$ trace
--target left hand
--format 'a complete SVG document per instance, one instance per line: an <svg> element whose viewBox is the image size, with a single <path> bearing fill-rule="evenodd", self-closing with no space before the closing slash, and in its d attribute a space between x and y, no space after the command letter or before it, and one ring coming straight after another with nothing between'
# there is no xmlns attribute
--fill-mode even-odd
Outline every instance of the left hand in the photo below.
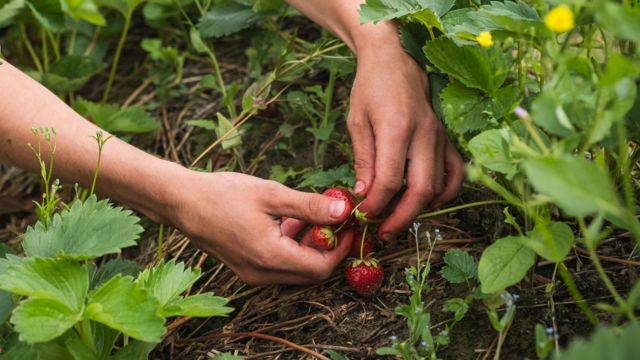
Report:
<svg viewBox="0 0 640 360"><path fill-rule="evenodd" d="M445 128L435 115L429 103L427 75L421 67L407 54L397 40L388 42L378 41L365 48L359 48L357 72L351 95L351 105L347 123L352 140L355 158L356 183L355 190L357 194L367 196L360 209L373 217L379 215L390 203L392 199L401 189L406 176L406 190L379 229L379 235L386 240L405 229L426 206L437 208L455 197L461 187L464 176L464 163L460 155L448 139Z"/></svg>

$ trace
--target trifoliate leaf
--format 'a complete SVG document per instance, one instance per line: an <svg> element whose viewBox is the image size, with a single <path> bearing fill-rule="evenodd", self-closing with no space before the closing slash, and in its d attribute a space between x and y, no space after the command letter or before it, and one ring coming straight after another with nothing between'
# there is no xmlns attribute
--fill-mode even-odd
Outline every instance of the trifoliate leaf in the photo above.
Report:
<svg viewBox="0 0 640 360"><path fill-rule="evenodd" d="M438 16L442 16L455 4L455 0L367 0L365 4L361 5L360 10L360 23L372 22L376 23L385 20L393 20L408 15L417 13L426 9Z"/></svg>
<svg viewBox="0 0 640 360"><path fill-rule="evenodd" d="M204 293L186 297L180 297L173 300L164 307L161 311L161 315L165 317L182 316L197 317L226 316L235 309L225 306L229 301L223 297L215 296L211 293Z"/></svg>
<svg viewBox="0 0 640 360"><path fill-rule="evenodd" d="M302 182L297 186L298 188L313 187L324 188L333 185L342 185L347 187L351 187L354 185L355 181L353 170L351 166L345 164L333 169L313 171L305 174Z"/></svg>
<svg viewBox="0 0 640 360"><path fill-rule="evenodd" d="M0 260L0 274L0 289L16 294L34 298L54 300L66 306L73 311L79 312L83 308L85 295L87 294L89 283L87 268L74 261L62 259L22 258L11 256L6 259Z"/></svg>
<svg viewBox="0 0 640 360"><path fill-rule="evenodd" d="M445 255L444 259L445 265L441 271L442 276L451 283L456 284L471 280L477 276L477 267L474 258L466 252L461 250L450 250Z"/></svg>
<svg viewBox="0 0 640 360"><path fill-rule="evenodd" d="M141 265L134 261L122 259L114 259L100 266L90 277L90 288L92 289L96 288L116 275L120 274L124 276L128 276L137 277L138 275L143 269Z"/></svg>
<svg viewBox="0 0 640 360"><path fill-rule="evenodd" d="M185 264L181 262L176 264L174 260L167 263L162 263L155 267L144 270L138 277L136 281L137 286L146 290L157 299L161 307L163 307L177 298L200 277L200 269L193 270L185 269Z"/></svg>
<svg viewBox="0 0 640 360"><path fill-rule="evenodd" d="M501 50L491 49L486 49L473 45L458 46L452 39L441 37L435 40L428 42L423 49L429 61L441 71L453 77L468 87L481 90L491 95L495 95L497 91L505 80L510 68L510 63Z"/></svg>
<svg viewBox="0 0 640 360"><path fill-rule="evenodd" d="M135 245L137 239L143 228L138 224L139 218L133 215L132 212L118 207L114 207L106 200L98 201L96 197L92 196L84 202L76 201L71 205L70 209L55 215L46 229L42 223L38 223L35 227L30 227L24 235L23 246L28 256L51 257L62 256L79 260L93 259L108 254L120 252L122 248Z"/></svg>
<svg viewBox="0 0 640 360"><path fill-rule="evenodd" d="M117 275L89 294L84 317L106 325L117 330L133 338L148 342L157 343L165 332L163 325L164 319L157 315L159 308L157 300L149 294L149 292L136 286L132 277Z"/></svg>
<svg viewBox="0 0 640 360"><path fill-rule="evenodd" d="M478 275L482 288L482 292L489 294L500 291L511 285L516 283L523 279L529 268L535 263L535 252L529 248L523 243L525 239L519 237L509 236L496 240L493 244L486 248L479 262L478 271Z"/></svg>
<svg viewBox="0 0 640 360"><path fill-rule="evenodd" d="M80 320L82 315L81 311L75 311L55 300L40 298L31 298L21 302L13 313L11 320L20 336L20 340L30 343L36 343L49 341L63 334Z"/></svg>

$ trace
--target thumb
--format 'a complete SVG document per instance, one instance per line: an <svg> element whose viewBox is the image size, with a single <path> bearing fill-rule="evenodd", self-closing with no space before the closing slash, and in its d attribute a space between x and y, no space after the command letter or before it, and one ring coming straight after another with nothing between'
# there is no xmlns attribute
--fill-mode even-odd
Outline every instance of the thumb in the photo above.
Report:
<svg viewBox="0 0 640 360"><path fill-rule="evenodd" d="M336 200L320 194L303 192L290 189L283 185L278 184L269 205L271 214L278 217L285 216L305 221L314 224L325 225L341 223L347 219L353 209L343 200Z"/></svg>

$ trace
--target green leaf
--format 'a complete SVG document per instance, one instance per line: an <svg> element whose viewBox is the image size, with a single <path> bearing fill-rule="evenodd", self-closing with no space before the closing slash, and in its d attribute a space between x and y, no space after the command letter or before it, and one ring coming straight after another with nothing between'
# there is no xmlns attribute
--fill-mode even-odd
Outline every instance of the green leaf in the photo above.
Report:
<svg viewBox="0 0 640 360"><path fill-rule="evenodd" d="M306 172L309 169L296 170L292 168L288 168L286 171L281 165L275 165L271 167L271 172L269 178L270 180L274 180L281 183L284 183L290 179L295 177Z"/></svg>
<svg viewBox="0 0 640 360"><path fill-rule="evenodd" d="M524 278L528 270L535 263L535 252L529 248L523 243L524 239L520 237L509 236L497 240L485 249L479 262L478 271L478 276L481 283L482 292L487 293L494 293L503 290L509 286L517 283Z"/></svg>
<svg viewBox="0 0 640 360"><path fill-rule="evenodd" d="M516 90L510 87L499 90L495 98L487 97L480 90L469 88L458 82L450 82L448 85L441 93L442 106L444 114L444 119L448 127L452 130L460 134L464 134L473 131L487 128L487 126L503 116L506 111L518 100L518 94Z"/></svg>
<svg viewBox="0 0 640 360"><path fill-rule="evenodd" d="M597 11L595 13L597 21L602 24L603 27L620 38L633 41L637 44L640 44L640 9L636 8L632 8L611 2L604 2L602 5L597 7Z"/></svg>
<svg viewBox="0 0 640 360"><path fill-rule="evenodd" d="M223 115L218 112L217 114L218 126L215 130L219 139L224 136L224 140L222 140L222 145L223 149L229 149L242 144L242 138L239 129L234 127L233 123Z"/></svg>
<svg viewBox="0 0 640 360"><path fill-rule="evenodd" d="M107 254L120 253L122 248L135 245L137 239L143 228L138 224L139 218L133 215L131 211L112 206L107 200L98 201L96 197L92 196L84 202L75 201L67 211L55 215L47 229L40 223L27 229L23 239L23 246L28 256L52 257L62 256L79 260L93 259Z"/></svg>
<svg viewBox="0 0 640 360"><path fill-rule="evenodd" d="M66 306L73 311L80 312L84 305L84 299L89 287L88 273L87 268L73 261L62 259L22 258L11 256L7 259L0 261L0 275L0 289L16 294L36 298L56 301Z"/></svg>
<svg viewBox="0 0 640 360"><path fill-rule="evenodd" d="M134 107L120 108L119 106L111 104L103 104L95 103L82 99L76 100L76 110L84 116L106 131L114 133L147 133L159 129L160 125L159 121L141 107Z"/></svg>
<svg viewBox="0 0 640 360"><path fill-rule="evenodd" d="M261 18L261 15L253 11L251 7L230 1L227 1L213 6L200 20L198 27L200 34L203 38L217 37L229 35L252 26Z"/></svg>
<svg viewBox="0 0 640 360"><path fill-rule="evenodd" d="M446 265L442 268L441 273L443 277L451 283L456 284L465 282L471 280L477 276L477 267L474 258L466 252L461 250L450 250L445 254L444 261Z"/></svg>
<svg viewBox="0 0 640 360"><path fill-rule="evenodd" d="M96 288L113 277L119 274L126 276L138 277L138 274L144 269L141 265L134 261L123 259L113 259L101 265L98 270L94 272L90 278L90 289Z"/></svg>
<svg viewBox="0 0 640 360"><path fill-rule="evenodd" d="M76 20L82 19L90 23L95 25L102 26L106 25L106 21L100 12L94 0L61 0L61 3L63 11Z"/></svg>
<svg viewBox="0 0 640 360"><path fill-rule="evenodd" d="M450 39L443 37L438 38L438 39L428 42L423 49L429 61L441 71L453 77L468 87L481 90L491 95L495 95L497 91L506 78L509 68L509 64L501 50L491 48L487 49L474 45L469 45L459 46Z"/></svg>
<svg viewBox="0 0 640 360"><path fill-rule="evenodd" d="M124 347L119 350L110 360L147 360L151 351L155 348L156 344L138 341L132 341Z"/></svg>
<svg viewBox="0 0 640 360"><path fill-rule="evenodd" d="M442 16L455 4L455 0L368 0L360 6L360 23L372 22L376 23L380 21L394 19L419 12L425 9L429 10L434 14L438 16Z"/></svg>
<svg viewBox="0 0 640 360"><path fill-rule="evenodd" d="M497 1L493 1L488 5L483 5L478 12L470 14L470 17L480 23L484 22L477 17L484 17L494 25L492 28L486 28L487 31L494 30L505 30L517 34L521 34L533 36L549 33L536 11L524 2L517 2L509 1L503 2Z"/></svg>
<svg viewBox="0 0 640 360"><path fill-rule="evenodd" d="M575 133L575 129L570 120L561 103L559 98L551 88L547 88L532 102L532 118L536 124L542 127L554 135L563 136L568 136Z"/></svg>
<svg viewBox="0 0 640 360"><path fill-rule="evenodd" d="M190 30L190 40L193 47L198 53L202 54L206 54L210 52L209 48L208 47L204 42L202 39L200 32L194 27L193 26Z"/></svg>
<svg viewBox="0 0 640 360"><path fill-rule="evenodd" d="M157 343L165 332L163 318L157 315L159 308L157 300L150 295L147 291L136 286L132 277L117 275L89 294L84 317L106 325L123 333L133 338L147 342Z"/></svg>
<svg viewBox="0 0 640 360"><path fill-rule="evenodd" d="M514 160L510 152L510 148L504 134L506 130L492 129L483 132L473 138L469 141L468 148L473 156L475 162L491 170L505 174L509 180L518 172L517 164Z"/></svg>
<svg viewBox="0 0 640 360"><path fill-rule="evenodd" d="M97 0L97 3L102 6L108 7L114 9L118 11L125 17L130 17L138 6L146 0Z"/></svg>
<svg viewBox="0 0 640 360"><path fill-rule="evenodd" d="M571 249L574 241L574 236L570 226L563 222L553 222L547 223L544 221L537 224L529 235L530 240L525 242L525 244L543 258L558 263L564 260Z"/></svg>
<svg viewBox="0 0 640 360"><path fill-rule="evenodd" d="M325 353L329 356L331 360L348 360L350 359L346 356L341 354L336 351L329 349L330 350L325 350ZM232 359L235 360L237 359Z"/></svg>
<svg viewBox="0 0 640 360"><path fill-rule="evenodd" d="M72 310L59 302L54 300L42 298L31 298L21 302L14 312L11 321L14 325L16 330L20 335L20 340L30 343L36 343L49 341L63 334L78 322L81 318L81 312L76 310Z"/></svg>
<svg viewBox="0 0 640 360"><path fill-rule="evenodd" d="M159 302L161 308L177 298L182 293L190 287L200 276L200 269L193 270L185 269L184 262L176 263L173 260L166 263L163 262L155 267L146 269L140 274L136 280L137 285L141 288L148 290Z"/></svg>
<svg viewBox="0 0 640 360"><path fill-rule="evenodd" d="M21 12L25 5L25 0L7 0L3 1L0 1L0 26L7 22L17 15Z"/></svg>
<svg viewBox="0 0 640 360"><path fill-rule="evenodd" d="M344 164L336 168L326 170L319 170L308 173L306 173L302 182L298 184L297 188L313 187L324 188L333 185L342 185L348 187L352 187L355 182L354 173L352 167L346 164Z"/></svg>
<svg viewBox="0 0 640 360"><path fill-rule="evenodd" d="M612 214L619 214L619 202L613 185L606 171L599 166L583 158L565 155L560 157L548 157L524 161L525 172L534 188L540 193L548 196L563 210L568 214L574 216L583 216L603 211Z"/></svg>
<svg viewBox="0 0 640 360"><path fill-rule="evenodd" d="M64 29L65 23L64 14L59 0L27 0L27 3L31 10L34 16L43 27L51 31L60 31Z"/></svg>
<svg viewBox="0 0 640 360"><path fill-rule="evenodd" d="M594 360L598 359L619 360L635 359L640 352L640 343L638 340L640 337L640 325L634 323L622 329L599 327L588 340L580 339L572 341L564 351L554 353L553 360Z"/></svg>
<svg viewBox="0 0 640 360"><path fill-rule="evenodd" d="M469 305L461 298L453 298L447 300L443 306L443 310L455 313L454 314L454 320L457 322L461 320L465 316L469 309Z"/></svg>
<svg viewBox="0 0 640 360"><path fill-rule="evenodd" d="M400 38L403 46L410 55L421 65L426 66L428 62L422 48L427 41L429 36L427 28L421 24L416 22L409 22L399 27Z"/></svg>
<svg viewBox="0 0 640 360"><path fill-rule="evenodd" d="M186 121L187 124L196 127L202 128L206 130L214 130L218 127L217 126L215 122L211 120L201 119L193 119L195 120L190 120Z"/></svg>
<svg viewBox="0 0 640 360"><path fill-rule="evenodd" d="M229 301L223 297L215 296L211 293L203 293L186 297L180 297L176 298L166 305L161 311L161 315L165 317L184 316L197 317L226 316L234 310L233 308L225 306Z"/></svg>
<svg viewBox="0 0 640 360"><path fill-rule="evenodd" d="M66 348L74 360L99 360L98 356L93 349L82 340L78 334L74 332L70 332L70 336L66 339L64 343ZM95 340L96 336L97 335L92 334Z"/></svg>
<svg viewBox="0 0 640 360"><path fill-rule="evenodd" d="M335 121L331 121L326 124L326 126L321 126L317 128L312 128L310 127L305 130L312 134L313 134L314 138L315 138L321 141L328 141L333 133L334 131L335 125Z"/></svg>
<svg viewBox="0 0 640 360"><path fill-rule="evenodd" d="M104 64L98 62L92 58L78 55L65 55L50 66L49 71L42 76L42 81L44 85L52 91L58 93L66 93L75 91L79 89L95 75L103 69Z"/></svg>
<svg viewBox="0 0 640 360"><path fill-rule="evenodd" d="M0 325L4 324L10 316L13 310L14 306L13 298L12 294L4 291L0 291Z"/></svg>

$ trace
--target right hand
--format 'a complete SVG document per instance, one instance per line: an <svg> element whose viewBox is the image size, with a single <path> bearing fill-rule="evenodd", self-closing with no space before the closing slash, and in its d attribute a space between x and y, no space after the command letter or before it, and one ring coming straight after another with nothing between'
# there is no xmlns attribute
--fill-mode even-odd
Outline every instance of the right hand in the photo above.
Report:
<svg viewBox="0 0 640 360"><path fill-rule="evenodd" d="M165 218L173 220L175 226L186 234L198 247L222 261L245 282L252 285L279 284L305 284L319 282L326 279L347 255L353 236L352 232L343 231L338 245L334 250L322 252L295 241L295 236L304 228L306 223L329 225L343 223L351 214L344 201L334 200L319 194L296 191L278 183L238 173L200 173L189 171L185 177L179 176L179 193ZM292 218L281 223L281 217Z"/></svg>

